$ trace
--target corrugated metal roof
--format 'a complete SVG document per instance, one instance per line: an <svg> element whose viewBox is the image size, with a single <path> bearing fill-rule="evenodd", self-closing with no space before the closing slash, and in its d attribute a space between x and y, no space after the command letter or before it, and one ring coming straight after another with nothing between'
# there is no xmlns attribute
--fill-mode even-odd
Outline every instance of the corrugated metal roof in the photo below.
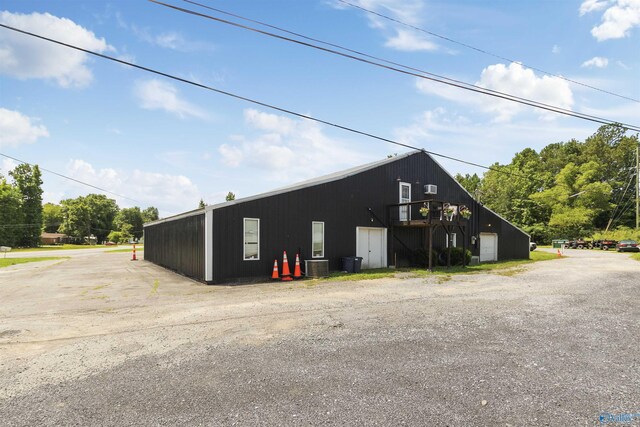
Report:
<svg viewBox="0 0 640 427"><path fill-rule="evenodd" d="M206 206L205 211L213 210L229 206L272 196L310 187L339 180L373 169L382 165L400 160L421 152L422 151L413 151L363 165L340 171L284 187L256 195L227 202Z"/></svg>
<svg viewBox="0 0 640 427"><path fill-rule="evenodd" d="M343 179L358 174L385 164L394 162L403 159L421 152L416 150L363 165L340 171L297 183L289 186L283 187L267 192L231 201L206 206L204 209L198 209L144 224L146 226L157 224L167 221L179 219L195 215L203 214L208 211L226 207L289 192Z"/></svg>

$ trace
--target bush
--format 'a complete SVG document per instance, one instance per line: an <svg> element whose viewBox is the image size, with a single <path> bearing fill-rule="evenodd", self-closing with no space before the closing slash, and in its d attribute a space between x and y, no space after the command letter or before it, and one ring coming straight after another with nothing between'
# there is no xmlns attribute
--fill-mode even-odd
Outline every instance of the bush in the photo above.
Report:
<svg viewBox="0 0 640 427"><path fill-rule="evenodd" d="M451 250L451 266L462 265L463 257L463 248L459 247L452 247ZM438 260L440 265L445 266L447 265L448 249L444 248L440 254ZM471 251L467 249L466 254L466 265L469 265L471 258Z"/></svg>
<svg viewBox="0 0 640 427"><path fill-rule="evenodd" d="M428 251L422 248L414 250L414 264L420 267L428 268L429 259L428 256ZM438 263L438 253L436 250L432 250L432 263L435 267Z"/></svg>
<svg viewBox="0 0 640 427"><path fill-rule="evenodd" d="M129 240L132 236L128 233L123 232L119 231L111 231L107 237L108 241L114 242L117 243L128 243Z"/></svg>

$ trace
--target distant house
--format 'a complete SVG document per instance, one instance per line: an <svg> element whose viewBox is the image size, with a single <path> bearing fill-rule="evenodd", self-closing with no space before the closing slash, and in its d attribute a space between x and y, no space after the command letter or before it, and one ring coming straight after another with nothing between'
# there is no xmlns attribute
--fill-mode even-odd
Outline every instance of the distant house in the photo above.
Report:
<svg viewBox="0 0 640 427"><path fill-rule="evenodd" d="M206 283L231 283L270 277L275 258L281 266L283 250L288 252L290 265L298 252L302 260L326 260L330 270L341 270L341 257L362 256L362 268L398 267L414 265L418 256L436 252L447 253L450 246L469 249L480 262L510 259L527 259L529 255L529 235L474 200L468 192L428 154L422 151L416 151L332 174L259 195L210 206L153 222L144 225L145 259ZM468 219L461 214L464 208L472 214Z"/></svg>
<svg viewBox="0 0 640 427"><path fill-rule="evenodd" d="M49 245L62 244L66 242L67 236L66 234L56 233L49 233L43 232L40 237L41 244L44 245Z"/></svg>

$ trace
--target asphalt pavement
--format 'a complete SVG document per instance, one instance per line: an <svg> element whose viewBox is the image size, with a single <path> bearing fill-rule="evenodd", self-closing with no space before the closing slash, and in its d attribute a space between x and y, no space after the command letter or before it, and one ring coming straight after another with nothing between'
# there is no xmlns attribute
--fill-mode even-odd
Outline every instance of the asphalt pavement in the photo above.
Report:
<svg viewBox="0 0 640 427"><path fill-rule="evenodd" d="M585 250L567 252L567 257L493 274L385 279L356 282L295 282L232 287L206 287L147 263L128 261L128 254L102 254L94 258L75 258L39 271L39 278L29 279L27 271L14 273L22 285L8 281L10 275L0 276L8 295L0 304L0 418L5 425L405 425L427 426L592 426L624 414L633 420L620 425L640 425L640 306L640 264L626 255ZM87 273L76 287L63 280L87 270L92 265L103 270L97 279ZM31 297L43 310L23 302Z"/></svg>

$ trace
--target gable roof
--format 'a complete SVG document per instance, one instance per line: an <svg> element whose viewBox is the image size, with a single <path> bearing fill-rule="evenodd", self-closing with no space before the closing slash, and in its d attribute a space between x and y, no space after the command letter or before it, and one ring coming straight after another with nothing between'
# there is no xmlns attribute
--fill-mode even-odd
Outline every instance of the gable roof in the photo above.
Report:
<svg viewBox="0 0 640 427"><path fill-rule="evenodd" d="M155 221L144 224L144 226L158 224L166 221L179 219L234 205L269 197L319 185L343 179L376 168L380 166L400 160L422 152L421 150L416 150L401 154L381 160L343 170L283 187L263 193L230 201L206 206L205 208L201 208Z"/></svg>
<svg viewBox="0 0 640 427"><path fill-rule="evenodd" d="M377 161L336 172L276 189L271 191L231 201L210 205L194 210L177 215L161 219L144 224L143 226L158 224L167 221L175 220L191 216L205 213L213 210L264 198L331 182L340 180L378 167L387 164L401 160L417 154L422 153L426 155L468 195L475 200L475 197L461 184L432 156L424 150L414 150L408 152ZM503 221L530 237L531 236L519 227L491 209L480 203L480 207L487 210L495 215Z"/></svg>

